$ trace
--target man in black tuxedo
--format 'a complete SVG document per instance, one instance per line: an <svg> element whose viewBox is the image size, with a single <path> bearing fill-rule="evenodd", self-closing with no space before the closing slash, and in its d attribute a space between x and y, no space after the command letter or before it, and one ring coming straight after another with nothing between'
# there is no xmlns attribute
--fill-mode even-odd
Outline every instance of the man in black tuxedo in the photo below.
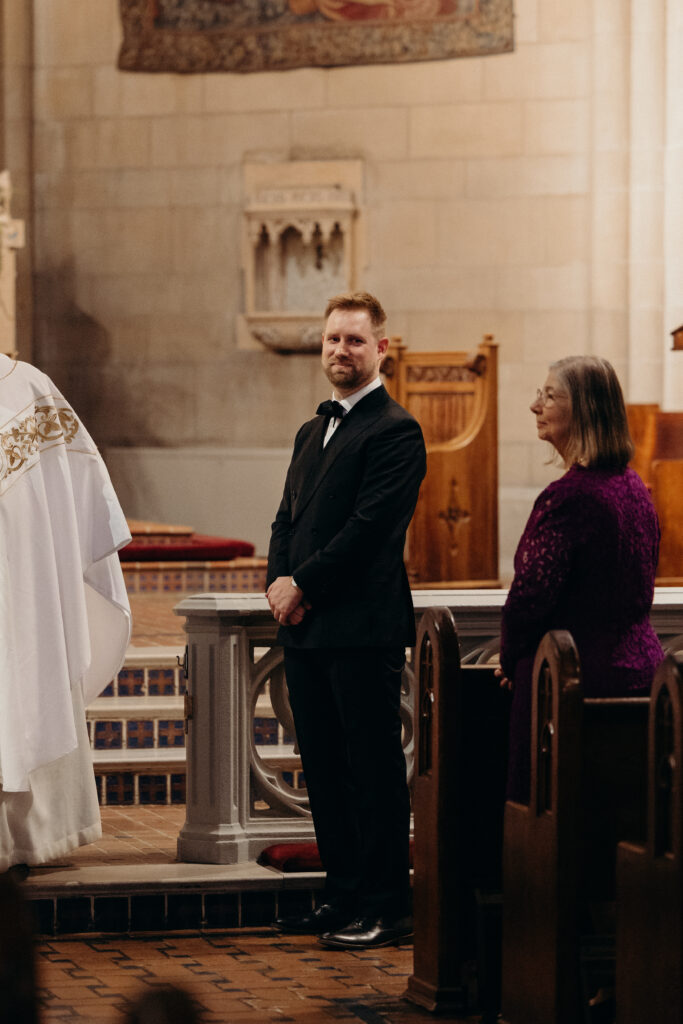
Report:
<svg viewBox="0 0 683 1024"><path fill-rule="evenodd" d="M305 423L297 434L282 500L273 526L268 561L268 601L279 626L278 640L284 647L286 677L321 859L326 872L324 900L312 913L279 919L273 925L282 932L318 933L325 945L360 949L396 943L412 933L409 874L409 796L401 738L400 693L406 646L415 643L414 612L403 556L406 533L427 466L421 427L383 388L378 371L388 345L383 308L374 297L363 291L329 300L322 346L322 367L334 389L334 401L322 403L315 418Z"/></svg>

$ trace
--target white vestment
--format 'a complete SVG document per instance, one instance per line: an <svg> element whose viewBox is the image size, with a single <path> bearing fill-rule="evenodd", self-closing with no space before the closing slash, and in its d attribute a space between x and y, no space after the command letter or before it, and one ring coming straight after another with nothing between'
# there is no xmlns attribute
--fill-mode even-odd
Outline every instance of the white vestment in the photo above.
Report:
<svg viewBox="0 0 683 1024"><path fill-rule="evenodd" d="M59 856L101 835L100 817L83 708L113 679L123 661L130 636L130 609L117 553L130 539L127 524L96 446L78 418L49 378L32 366L0 357L0 872L14 863L36 864Z"/></svg>

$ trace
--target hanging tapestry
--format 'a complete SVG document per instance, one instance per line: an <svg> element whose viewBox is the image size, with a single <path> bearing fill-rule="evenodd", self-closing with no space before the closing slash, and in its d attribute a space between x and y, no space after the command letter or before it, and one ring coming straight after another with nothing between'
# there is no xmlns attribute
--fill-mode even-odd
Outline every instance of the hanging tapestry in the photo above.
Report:
<svg viewBox="0 0 683 1024"><path fill-rule="evenodd" d="M124 37L119 56L119 67L124 70L199 73L215 71L249 72L288 69L307 66L325 67L433 60L505 52L513 49L513 0L120 0Z"/></svg>

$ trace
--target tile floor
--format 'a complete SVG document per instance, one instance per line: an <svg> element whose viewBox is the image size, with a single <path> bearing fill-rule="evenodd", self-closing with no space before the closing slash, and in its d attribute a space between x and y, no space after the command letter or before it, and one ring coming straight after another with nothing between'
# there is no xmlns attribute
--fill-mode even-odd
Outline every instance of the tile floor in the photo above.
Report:
<svg viewBox="0 0 683 1024"><path fill-rule="evenodd" d="M323 949L314 937L280 936L265 928L185 933L74 936L37 939L36 948L41 1024L123 1024L135 995L169 982L190 992L198 1004L201 1024L240 1024L355 1022L362 1024L425 1024L434 1017L401 998L412 970L412 945L359 954ZM103 839L71 853L66 860L32 870L28 885L40 884L41 876L62 867L66 878L79 868L110 867L114 873L141 865L160 871L175 861L175 840L184 820L184 807L102 808ZM454 1024L466 1018L439 1017L440 1024Z"/></svg>
<svg viewBox="0 0 683 1024"><path fill-rule="evenodd" d="M122 1024L131 1001L142 991L167 983L182 987L196 999L202 1024L265 1024L269 1022L294 1022L298 1024L325 1024L329 1022L361 1022L365 1024L422 1024L435 1018L401 998L413 965L410 945L363 953L326 950L312 937L278 937L268 929L207 934L200 936L147 936L139 939L99 938L41 941L37 948L38 985L42 1011L41 1024ZM453 1024L466 1018L438 1017L441 1024Z"/></svg>
<svg viewBox="0 0 683 1024"><path fill-rule="evenodd" d="M177 837L185 821L185 805L133 805L127 806L107 806L101 808L102 838L94 843L83 846L71 852L65 859L32 869L31 878L61 866L76 868L118 864L167 864L175 862Z"/></svg>
<svg viewBox="0 0 683 1024"><path fill-rule="evenodd" d="M136 647L159 646L185 648L186 636L183 629L184 617L174 614L173 609L187 595L186 593L163 593L129 594L133 623L131 645Z"/></svg>
<svg viewBox="0 0 683 1024"><path fill-rule="evenodd" d="M323 1024L328 1021L379 1024L421 1024L434 1018L401 998L412 969L411 945L359 954L323 949L313 937L277 936L268 929L205 932L201 935L171 933L149 936L93 936L37 940L37 966L43 1024L122 1024L133 997L146 989L168 983L181 986L193 995L199 1005L201 1024L265 1024L272 1021ZM184 819L184 807L102 808L103 839L69 854L68 862L73 868L102 865L173 864L176 838ZM31 871L31 880L54 868L55 864ZM439 1018L444 1024L456 1018Z"/></svg>

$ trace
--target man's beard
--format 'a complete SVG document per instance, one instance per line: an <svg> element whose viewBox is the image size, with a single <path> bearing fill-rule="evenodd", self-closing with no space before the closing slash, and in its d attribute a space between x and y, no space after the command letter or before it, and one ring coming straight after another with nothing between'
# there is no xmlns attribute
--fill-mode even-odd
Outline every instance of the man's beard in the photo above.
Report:
<svg viewBox="0 0 683 1024"><path fill-rule="evenodd" d="M363 383L363 375L357 368L349 364L328 364L324 369L325 374L330 382L334 386L338 384L345 388L355 388Z"/></svg>

